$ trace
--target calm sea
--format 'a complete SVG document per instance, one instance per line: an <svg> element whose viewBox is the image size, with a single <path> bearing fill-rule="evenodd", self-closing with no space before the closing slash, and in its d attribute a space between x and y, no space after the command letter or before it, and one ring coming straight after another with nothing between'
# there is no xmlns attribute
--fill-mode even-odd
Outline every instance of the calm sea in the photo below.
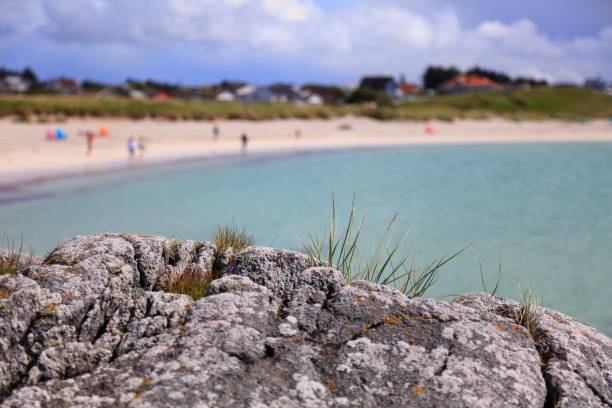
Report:
<svg viewBox="0 0 612 408"><path fill-rule="evenodd" d="M366 217L362 246L364 253L373 248L395 210L401 213L395 228L398 234L409 231L409 249L419 266L472 243L464 253L445 268L430 296L445 298L458 293L482 290L479 267L482 260L489 287L493 285L501 258L502 271L500 294L516 298L520 281L528 285L542 298L545 306L561 310L612 335L612 144L511 144L414 147L239 158L162 166L51 182L15 191L0 191L0 232L32 244L37 254L44 254L60 241L77 234L108 232L143 232L205 241L216 225L233 221L248 228L260 245L299 249L308 231L321 231L330 209L330 192L335 185L339 213L347 214L355 193L359 212Z"/></svg>

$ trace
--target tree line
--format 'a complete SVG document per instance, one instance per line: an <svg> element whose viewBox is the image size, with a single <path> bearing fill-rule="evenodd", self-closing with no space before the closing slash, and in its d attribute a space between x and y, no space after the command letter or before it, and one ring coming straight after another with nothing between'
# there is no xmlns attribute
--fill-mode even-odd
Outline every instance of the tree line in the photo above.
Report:
<svg viewBox="0 0 612 408"><path fill-rule="evenodd" d="M422 78L424 88L430 90L436 90L444 83L454 78L459 74L474 75L485 77L495 82L505 85L516 85L545 86L549 84L544 80L538 80L533 78L521 77L512 78L505 73L487 69L476 66L463 72L454 66L445 67L443 66L428 66L425 71Z"/></svg>

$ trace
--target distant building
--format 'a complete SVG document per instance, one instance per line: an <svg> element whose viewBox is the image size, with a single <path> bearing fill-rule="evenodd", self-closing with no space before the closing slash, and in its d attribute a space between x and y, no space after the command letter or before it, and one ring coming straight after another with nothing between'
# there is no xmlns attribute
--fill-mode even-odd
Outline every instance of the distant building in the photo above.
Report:
<svg viewBox="0 0 612 408"><path fill-rule="evenodd" d="M246 85L236 90L235 95L235 100L247 103L259 102L280 103L307 103L307 95L302 92L299 88L289 84L278 83L268 86L259 87L254 85Z"/></svg>
<svg viewBox="0 0 612 408"><path fill-rule="evenodd" d="M225 90L222 91L216 95L215 99L218 101L228 102L233 101L235 100L235 96L232 92Z"/></svg>
<svg viewBox="0 0 612 408"><path fill-rule="evenodd" d="M77 81L71 78L62 76L62 77L55 78L50 80L46 83L46 88L52 91L67 94L75 94L80 93L81 89Z"/></svg>
<svg viewBox="0 0 612 408"><path fill-rule="evenodd" d="M438 89L441 92L452 93L472 91L482 91L499 90L504 88L504 86L486 77L478 75L471 75L459 74L452 79L443 83Z"/></svg>
<svg viewBox="0 0 612 408"><path fill-rule="evenodd" d="M271 102L288 103L305 103L306 95L304 95L298 87L290 84L277 83L267 87L271 95Z"/></svg>
<svg viewBox="0 0 612 408"><path fill-rule="evenodd" d="M399 88L399 92L400 92L402 96L412 96L420 94L422 90L420 86L416 84L406 83L400 83Z"/></svg>
<svg viewBox="0 0 612 408"><path fill-rule="evenodd" d="M158 101L165 101L169 100L173 98L174 97L167 92L165 91L158 91L153 94L152 99Z"/></svg>
<svg viewBox="0 0 612 408"><path fill-rule="evenodd" d="M6 75L2 81L6 90L6 91L14 93L22 93L27 92L30 88L32 84L26 79L19 75Z"/></svg>
<svg viewBox="0 0 612 408"><path fill-rule="evenodd" d="M343 103L346 95L346 91L338 86L334 86L314 84L306 84L301 87L301 92L310 100L306 103L311 103L316 102L320 99L322 103L333 104L338 104Z"/></svg>
<svg viewBox="0 0 612 408"><path fill-rule="evenodd" d="M360 86L362 88L369 88L384 93L391 98L395 98L399 96L399 90L397 82L393 78L389 76L373 76L361 78Z"/></svg>
<svg viewBox="0 0 612 408"><path fill-rule="evenodd" d="M599 77L595 77L593 78L587 78L585 82L584 87L595 90L600 91L606 91L608 88L608 84L603 78Z"/></svg>

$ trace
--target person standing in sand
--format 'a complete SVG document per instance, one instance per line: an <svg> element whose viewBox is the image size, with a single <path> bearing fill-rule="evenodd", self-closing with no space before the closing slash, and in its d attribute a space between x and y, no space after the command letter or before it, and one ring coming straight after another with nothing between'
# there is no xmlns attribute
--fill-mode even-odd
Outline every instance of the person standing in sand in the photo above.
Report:
<svg viewBox="0 0 612 408"><path fill-rule="evenodd" d="M137 145L139 153L139 159L142 160L143 160L146 149L144 138L145 137L139 137L137 143Z"/></svg>
<svg viewBox="0 0 612 408"><path fill-rule="evenodd" d="M127 144L128 152L128 157L129 161L133 161L135 153L138 148L138 144L135 138L131 136L128 140Z"/></svg>
<svg viewBox="0 0 612 408"><path fill-rule="evenodd" d="M93 146L94 134L91 130L87 130L89 131L86 131L85 136L87 145L87 149L86 152L87 156L90 156L93 150Z"/></svg>
<svg viewBox="0 0 612 408"><path fill-rule="evenodd" d="M246 133L244 131L241 136L241 151L242 155L246 155L247 146L248 142L248 137Z"/></svg>
<svg viewBox="0 0 612 408"><path fill-rule="evenodd" d="M216 142L218 141L219 137L219 132L220 134L219 127L215 124L213 127L213 141Z"/></svg>

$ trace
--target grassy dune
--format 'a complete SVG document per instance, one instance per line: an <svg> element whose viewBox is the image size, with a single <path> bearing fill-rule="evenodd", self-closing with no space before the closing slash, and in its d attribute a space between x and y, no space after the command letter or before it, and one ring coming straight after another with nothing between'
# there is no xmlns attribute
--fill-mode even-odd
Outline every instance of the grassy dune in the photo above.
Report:
<svg viewBox="0 0 612 408"><path fill-rule="evenodd" d="M15 116L21 120L55 120L65 117L81 116L122 117L137 119L148 117L172 120L198 120L231 119L261 120L283 118L330 118L350 114L385 120L397 119L424 120L433 119L450 120L466 118L504 117L517 120L553 118L571 120L612 117L612 96L580 88L562 87L525 90L445 95L420 98L416 101L399 103L393 106L370 108L358 105L334 106L300 106L278 103L264 103L244 104L236 102L198 101L184 101L180 100L162 101L139 100L115 97L100 98L84 96L49 95L7 96L0 97L0 117Z"/></svg>

